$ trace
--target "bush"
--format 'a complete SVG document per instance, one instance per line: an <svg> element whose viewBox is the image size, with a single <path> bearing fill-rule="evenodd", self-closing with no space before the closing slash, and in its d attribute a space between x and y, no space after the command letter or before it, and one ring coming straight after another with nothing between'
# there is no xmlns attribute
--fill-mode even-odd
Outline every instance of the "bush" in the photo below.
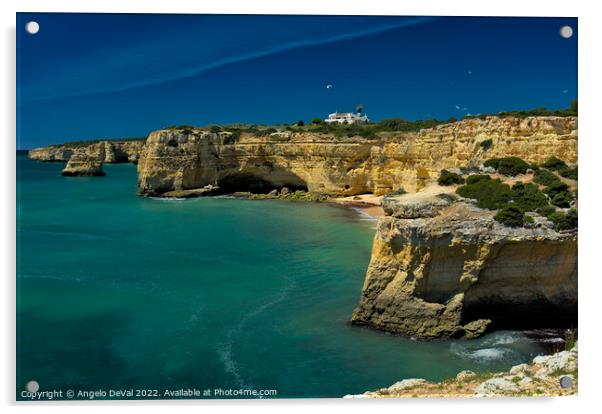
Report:
<svg viewBox="0 0 602 414"><path fill-rule="evenodd" d="M313 118L311 122L313 123L311 124L319 125L323 123L321 122L323 122L321 118Z"/></svg>
<svg viewBox="0 0 602 414"><path fill-rule="evenodd" d="M495 158L488 160L484 163L485 166L494 168L498 173L505 175L511 176L515 176L519 174L524 174L531 166L523 160L517 157L505 157L503 158Z"/></svg>
<svg viewBox="0 0 602 414"><path fill-rule="evenodd" d="M514 205L520 208L523 212L534 211L549 206L548 200L543 192L539 190L538 186L533 184L523 184L522 182L518 182L512 186Z"/></svg>
<svg viewBox="0 0 602 414"><path fill-rule="evenodd" d="M221 127L216 125L212 125L209 129L210 132L213 133L218 133L222 131Z"/></svg>
<svg viewBox="0 0 602 414"><path fill-rule="evenodd" d="M567 166L567 167L562 168L558 171L560 175L566 178L574 180L578 180L578 167L576 166L572 168Z"/></svg>
<svg viewBox="0 0 602 414"><path fill-rule="evenodd" d="M491 177L488 175L474 174L476 175L469 175L471 176L467 177L466 182L468 184L474 184L480 181L489 180L491 180Z"/></svg>
<svg viewBox="0 0 602 414"><path fill-rule="evenodd" d="M533 180L535 183L540 184L545 186L549 186L561 183L561 180L557 176L546 169L540 168L535 172Z"/></svg>
<svg viewBox="0 0 602 414"><path fill-rule="evenodd" d="M296 124L297 126L301 127L305 125L304 121L303 120L299 120Z"/></svg>
<svg viewBox="0 0 602 414"><path fill-rule="evenodd" d="M568 192L562 192L557 194L552 197L551 202L554 205L562 208L566 208L570 207L571 203L572 202L574 198L572 194L571 193L567 191Z"/></svg>
<svg viewBox="0 0 602 414"><path fill-rule="evenodd" d="M537 209L536 212L542 216L547 217L548 217L556 212L556 210L553 206L547 205L548 206L543 206Z"/></svg>
<svg viewBox="0 0 602 414"><path fill-rule="evenodd" d="M442 169L438 180L438 184L443 186L447 186L457 184L463 184L465 181L460 175L449 171L444 169L443 171Z"/></svg>
<svg viewBox="0 0 602 414"><path fill-rule="evenodd" d="M493 143L492 139L487 139L479 143L481 149L482 147L484 151L486 151L488 150L492 147Z"/></svg>
<svg viewBox="0 0 602 414"><path fill-rule="evenodd" d="M471 176L467 182L467 184L460 187L456 190L457 194L463 197L477 200L477 204L480 208L484 208L492 210L498 209L504 207L512 198L513 194L512 190L508 185L504 184L498 179L492 180L488 175L486 179L482 176ZM476 177L479 179L475 181Z"/></svg>
<svg viewBox="0 0 602 414"><path fill-rule="evenodd" d="M560 193L567 192L568 192L568 187L565 183L559 182L548 186L548 187L543 190L546 194L552 198L554 196Z"/></svg>
<svg viewBox="0 0 602 414"><path fill-rule="evenodd" d="M522 227L525 223L525 215L523 211L519 208L515 206L511 205L503 208L497 213L495 214L494 219L499 222L507 226L512 227Z"/></svg>
<svg viewBox="0 0 602 414"><path fill-rule="evenodd" d="M564 208L570 207L570 203L573 201L574 197L572 193L568 191L568 187L565 183L560 182L547 187L544 191L550 198L552 204L559 207Z"/></svg>
<svg viewBox="0 0 602 414"><path fill-rule="evenodd" d="M554 223L557 230L568 230L573 229L578 227L578 214L576 209L570 209L566 214L559 212L552 213L548 218Z"/></svg>
<svg viewBox="0 0 602 414"><path fill-rule="evenodd" d="M550 170L557 171L559 170L567 167L567 164L563 161L558 158L553 156L543 163L542 162L541 166Z"/></svg>

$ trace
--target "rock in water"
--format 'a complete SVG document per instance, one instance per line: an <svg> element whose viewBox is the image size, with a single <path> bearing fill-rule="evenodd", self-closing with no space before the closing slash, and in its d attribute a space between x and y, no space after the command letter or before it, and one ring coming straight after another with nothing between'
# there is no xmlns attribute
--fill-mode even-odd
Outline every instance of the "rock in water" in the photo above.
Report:
<svg viewBox="0 0 602 414"><path fill-rule="evenodd" d="M62 176L106 176L102 168L102 163L96 159L83 156L74 155L68 162L65 168L62 172Z"/></svg>

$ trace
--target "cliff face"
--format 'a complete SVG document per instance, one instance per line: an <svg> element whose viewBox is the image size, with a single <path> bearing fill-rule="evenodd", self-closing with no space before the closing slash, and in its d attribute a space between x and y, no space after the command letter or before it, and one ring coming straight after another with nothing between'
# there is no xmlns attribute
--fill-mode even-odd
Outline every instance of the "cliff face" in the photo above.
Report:
<svg viewBox="0 0 602 414"><path fill-rule="evenodd" d="M33 149L28 152L28 158L33 160L42 161L48 161L67 162L74 156L82 157L86 159L99 161L104 163L133 162L137 161L144 145L144 140L130 141L101 141L82 146L76 146L68 144Z"/></svg>
<svg viewBox="0 0 602 414"><path fill-rule="evenodd" d="M554 155L569 163L575 163L577 159L577 119L573 117L535 117L522 119L490 117L484 120L471 119L423 130L417 133L399 133L373 140L358 138L336 138L323 134L282 132L263 137L244 134L236 141L229 132L214 133L198 130L188 131L162 130L151 133L142 152L138 168L139 178L139 193L147 195L158 195L168 191L199 188L209 185L243 190L251 181L266 189L285 186L306 189L312 192L337 195L351 195L363 193L385 194L402 187L409 191L417 191L437 177L441 169L478 165L488 158L507 156L518 156L530 162L541 162ZM492 147L487 151L479 144L488 138L492 140Z"/></svg>
<svg viewBox="0 0 602 414"><path fill-rule="evenodd" d="M495 221L491 211L481 210L466 202L454 200L452 196L434 196L429 200L409 194L390 198L383 203L389 216L380 219L360 302L352 317L353 323L424 339L443 337L476 337L488 328L550 327L567 326L577 321L577 231L558 232L543 218L537 219L531 228L509 228Z"/></svg>

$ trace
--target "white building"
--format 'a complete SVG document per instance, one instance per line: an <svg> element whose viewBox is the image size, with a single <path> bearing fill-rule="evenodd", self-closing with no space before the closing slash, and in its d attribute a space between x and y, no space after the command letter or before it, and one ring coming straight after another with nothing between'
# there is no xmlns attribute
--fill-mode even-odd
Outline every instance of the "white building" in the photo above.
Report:
<svg viewBox="0 0 602 414"><path fill-rule="evenodd" d="M360 113L342 113L336 112L328 115L328 118L323 122L330 123L352 124L357 123L369 123L370 121L368 117L364 114Z"/></svg>

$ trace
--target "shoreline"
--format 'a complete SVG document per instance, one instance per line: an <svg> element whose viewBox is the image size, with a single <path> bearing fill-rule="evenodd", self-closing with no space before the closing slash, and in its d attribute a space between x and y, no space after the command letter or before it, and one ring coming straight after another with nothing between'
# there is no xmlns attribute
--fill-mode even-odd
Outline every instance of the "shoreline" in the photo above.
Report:
<svg viewBox="0 0 602 414"><path fill-rule="evenodd" d="M365 215L375 220L386 215L381 204L382 196L375 196L369 193L367 194L363 194L352 196L332 198L329 201L332 205L356 210L359 214Z"/></svg>

